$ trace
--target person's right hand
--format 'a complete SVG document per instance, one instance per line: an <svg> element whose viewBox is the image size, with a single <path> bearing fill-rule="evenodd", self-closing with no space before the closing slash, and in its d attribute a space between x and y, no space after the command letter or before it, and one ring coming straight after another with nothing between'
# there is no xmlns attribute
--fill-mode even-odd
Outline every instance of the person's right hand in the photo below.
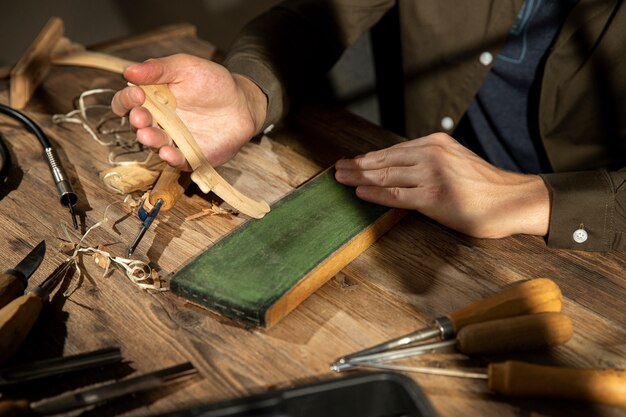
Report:
<svg viewBox="0 0 626 417"><path fill-rule="evenodd" d="M177 101L177 113L195 138L208 162L213 166L218 166L230 160L249 139L260 132L265 120L267 105L267 98L260 88L246 77L231 73L223 66L207 60L189 55L180 54L151 60L128 67L123 76L130 82L136 85L149 84L167 84ZM158 149L160 157L170 165L182 169L190 169L180 149L174 147L168 134L157 126L148 110L142 107L145 97L143 90L135 86L129 86L117 92L112 101L112 111L121 116L129 113L129 119L132 126L137 129L137 139L144 145Z"/></svg>

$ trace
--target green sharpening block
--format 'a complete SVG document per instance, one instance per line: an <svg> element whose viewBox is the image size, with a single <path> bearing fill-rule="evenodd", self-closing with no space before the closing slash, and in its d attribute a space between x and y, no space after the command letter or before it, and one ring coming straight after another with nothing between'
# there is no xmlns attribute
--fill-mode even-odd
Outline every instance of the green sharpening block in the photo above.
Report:
<svg viewBox="0 0 626 417"><path fill-rule="evenodd" d="M171 291L184 298L249 326L270 328L355 258L397 222L405 212L362 201L355 196L354 188L343 186L334 179L334 168L319 175L274 204L270 212L261 220L250 220L196 257L176 272L171 281Z"/></svg>

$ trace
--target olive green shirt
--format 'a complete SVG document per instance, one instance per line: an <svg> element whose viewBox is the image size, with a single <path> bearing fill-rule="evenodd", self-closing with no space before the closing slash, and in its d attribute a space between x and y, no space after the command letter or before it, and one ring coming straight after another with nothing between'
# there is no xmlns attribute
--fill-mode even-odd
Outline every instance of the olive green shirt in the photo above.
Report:
<svg viewBox="0 0 626 417"><path fill-rule="evenodd" d="M248 24L231 48L225 64L231 71L245 75L257 83L268 96L267 126L276 122L286 114L290 97L296 95L307 78L323 75L347 47L373 26L388 10L397 5L399 9L407 134L411 137L420 137L439 131L451 133L479 89L494 60L480 59L486 52L496 57L515 20L523 0L357 0L301 0L284 2ZM580 0L567 18L548 54L543 73L539 107L539 128L544 147L554 172L541 175L550 190L551 200L550 226L547 238L548 245L559 248L599 251L626 250L626 91L626 7L618 0ZM586 231L586 239L581 239L580 229Z"/></svg>

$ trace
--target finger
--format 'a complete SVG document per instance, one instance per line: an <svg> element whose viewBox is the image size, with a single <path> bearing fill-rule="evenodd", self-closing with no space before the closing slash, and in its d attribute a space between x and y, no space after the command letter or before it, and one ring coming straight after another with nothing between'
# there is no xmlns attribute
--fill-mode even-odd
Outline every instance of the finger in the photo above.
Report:
<svg viewBox="0 0 626 417"><path fill-rule="evenodd" d="M358 186L365 185L383 187L414 187L419 185L421 177L419 168L414 166L412 167L390 167L374 170L356 170L336 169L335 177L339 183L351 186Z"/></svg>
<svg viewBox="0 0 626 417"><path fill-rule="evenodd" d="M390 207L409 209L419 209L420 205L420 202L418 198L420 188L415 188L393 187L387 188L371 186L360 186L356 188L356 195L363 200Z"/></svg>
<svg viewBox="0 0 626 417"><path fill-rule="evenodd" d="M342 159L336 162L336 169L367 170L379 169L394 166L410 166L415 165L419 162L420 158L419 152L410 152L405 149L392 147L358 156L352 159Z"/></svg>
<svg viewBox="0 0 626 417"><path fill-rule="evenodd" d="M150 84L163 84L174 83L178 81L179 68L186 66L185 61L189 61L189 58L184 55L177 55L161 58L147 60L147 61L127 67L124 72L124 77L130 82L137 85Z"/></svg>
<svg viewBox="0 0 626 417"><path fill-rule="evenodd" d="M143 90L137 87L131 86L132 87L127 87L117 92L112 99L111 106L113 112L119 116L123 116L129 112L134 107L140 106L144 103L145 97Z"/></svg>
<svg viewBox="0 0 626 417"><path fill-rule="evenodd" d="M162 146L159 151L159 157L167 163L172 166L181 170L188 171L192 170L191 168L180 150L171 146Z"/></svg>
<svg viewBox="0 0 626 417"><path fill-rule="evenodd" d="M129 116L129 122L134 128L141 129L148 127L154 126L153 118L150 112L146 109L142 107L135 107L130 111Z"/></svg>
<svg viewBox="0 0 626 417"><path fill-rule="evenodd" d="M170 136L163 130L157 127L146 127L137 131L137 138L139 142L146 146L159 149L166 146L171 146L173 142Z"/></svg>

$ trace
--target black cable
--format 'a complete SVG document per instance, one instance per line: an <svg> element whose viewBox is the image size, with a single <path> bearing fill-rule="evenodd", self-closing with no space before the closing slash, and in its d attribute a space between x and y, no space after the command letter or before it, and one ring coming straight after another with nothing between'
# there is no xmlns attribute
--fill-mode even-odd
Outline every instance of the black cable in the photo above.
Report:
<svg viewBox="0 0 626 417"><path fill-rule="evenodd" d="M37 138L41 144L44 150L44 156L49 167L60 197L61 203L69 208L74 227L79 228L74 210L74 206L78 199L72 188L70 183L63 169L59 159L48 138L44 132L34 121L24 114L12 108L0 103L0 112L17 120L24 124Z"/></svg>
<svg viewBox="0 0 626 417"><path fill-rule="evenodd" d="M38 139L44 148L51 148L51 144L49 140L41 128L31 119L24 114L12 108L7 106L0 103L0 112L9 116L23 123Z"/></svg>

